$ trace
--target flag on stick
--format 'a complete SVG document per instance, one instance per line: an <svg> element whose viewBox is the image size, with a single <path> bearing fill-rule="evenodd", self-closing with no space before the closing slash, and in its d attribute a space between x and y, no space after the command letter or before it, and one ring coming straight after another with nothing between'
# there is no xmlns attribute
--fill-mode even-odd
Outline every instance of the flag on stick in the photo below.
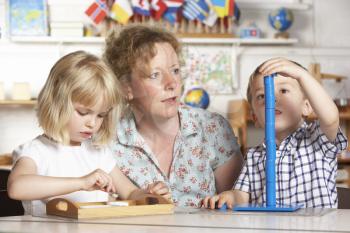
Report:
<svg viewBox="0 0 350 233"><path fill-rule="evenodd" d="M151 15L157 20L159 20L165 12L167 10L167 6L163 0L151 0Z"/></svg>
<svg viewBox="0 0 350 233"><path fill-rule="evenodd" d="M132 5L133 9L133 11L137 14L145 16L150 16L150 6L148 0L131 0Z"/></svg>
<svg viewBox="0 0 350 233"><path fill-rule="evenodd" d="M129 19L133 14L132 8L128 0L115 0L111 8L110 15L111 18L122 24L126 24L127 23Z"/></svg>
<svg viewBox="0 0 350 233"><path fill-rule="evenodd" d="M91 4L87 10L86 9L85 14L89 16L94 22L95 24L99 24L106 16L108 11L108 8L106 4L106 0L95 0L95 2Z"/></svg>

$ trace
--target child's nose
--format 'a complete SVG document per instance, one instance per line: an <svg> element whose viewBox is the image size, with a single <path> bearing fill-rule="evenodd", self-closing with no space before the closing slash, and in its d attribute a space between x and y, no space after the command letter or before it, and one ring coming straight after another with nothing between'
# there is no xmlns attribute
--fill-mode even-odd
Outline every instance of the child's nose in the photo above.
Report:
<svg viewBox="0 0 350 233"><path fill-rule="evenodd" d="M93 128L96 124L96 118L95 117L91 117L87 120L86 124L88 127Z"/></svg>

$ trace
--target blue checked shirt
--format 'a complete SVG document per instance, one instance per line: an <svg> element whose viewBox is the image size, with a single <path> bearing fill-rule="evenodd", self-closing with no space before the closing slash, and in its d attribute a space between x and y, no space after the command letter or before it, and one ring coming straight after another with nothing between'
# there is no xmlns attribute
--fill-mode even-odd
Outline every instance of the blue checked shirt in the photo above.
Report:
<svg viewBox="0 0 350 233"><path fill-rule="evenodd" d="M300 128L283 140L279 147L276 148L276 205L282 205L301 204L306 208L337 208L338 201L336 189L337 155L343 150L347 148L347 140L339 128L336 138L334 142L330 142L322 132L318 120L308 124L304 122ZM246 163L233 189L235 189L250 193L250 203L255 204L266 204L265 167L266 155L265 144L263 143L255 147L250 148L247 154Z"/></svg>

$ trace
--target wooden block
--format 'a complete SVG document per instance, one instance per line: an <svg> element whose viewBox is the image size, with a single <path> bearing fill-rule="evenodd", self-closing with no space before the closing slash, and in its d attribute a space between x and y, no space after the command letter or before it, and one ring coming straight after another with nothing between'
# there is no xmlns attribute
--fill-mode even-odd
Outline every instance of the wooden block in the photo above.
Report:
<svg viewBox="0 0 350 233"><path fill-rule="evenodd" d="M162 197L157 195L147 194L142 198L138 200L132 200L109 202L92 202L72 202L68 200L61 198L56 198L49 201L46 205L46 211L48 215L53 215L63 217L78 219L108 218L130 216L149 215L168 214L172 214L174 211L174 205L169 201ZM128 205L124 206L112 205L112 203L116 204L118 203L121 205Z"/></svg>
<svg viewBox="0 0 350 233"><path fill-rule="evenodd" d="M12 158L11 154L4 154L0 155L0 165L12 165Z"/></svg>

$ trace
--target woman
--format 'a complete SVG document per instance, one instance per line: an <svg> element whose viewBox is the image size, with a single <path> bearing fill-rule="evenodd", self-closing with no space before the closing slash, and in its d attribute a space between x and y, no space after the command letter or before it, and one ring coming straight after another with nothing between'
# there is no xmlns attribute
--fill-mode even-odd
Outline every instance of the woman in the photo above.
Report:
<svg viewBox="0 0 350 233"><path fill-rule="evenodd" d="M180 206L188 206L199 207L203 198L208 195L231 189L242 167L242 157L236 139L228 122L220 115L203 110L189 107L179 103L182 91L182 79L180 71L180 44L172 34L157 28L138 25L124 28L120 33L114 32L107 39L104 56L114 72L123 85L128 105L124 112L124 116L118 125L117 136L113 149L117 158L120 169L139 187L145 187L154 182L163 181L170 187L174 203Z"/></svg>

